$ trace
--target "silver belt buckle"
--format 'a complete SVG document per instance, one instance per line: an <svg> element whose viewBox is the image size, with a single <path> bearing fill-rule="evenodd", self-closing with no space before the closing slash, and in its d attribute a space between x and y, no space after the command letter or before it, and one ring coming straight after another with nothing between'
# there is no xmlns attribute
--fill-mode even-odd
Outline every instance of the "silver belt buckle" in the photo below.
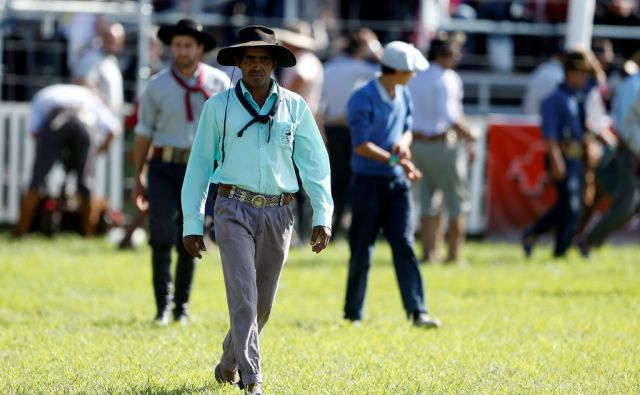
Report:
<svg viewBox="0 0 640 395"><path fill-rule="evenodd" d="M263 195L256 195L251 199L251 203L254 208L261 208L265 206L266 200L265 196Z"/></svg>

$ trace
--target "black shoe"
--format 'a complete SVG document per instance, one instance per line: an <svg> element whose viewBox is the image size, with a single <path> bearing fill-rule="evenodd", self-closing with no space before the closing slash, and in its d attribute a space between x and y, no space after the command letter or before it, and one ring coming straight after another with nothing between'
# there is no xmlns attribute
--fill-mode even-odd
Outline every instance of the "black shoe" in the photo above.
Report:
<svg viewBox="0 0 640 395"><path fill-rule="evenodd" d="M188 311L186 308L186 304L179 308L174 308L173 310L173 314L174 322L184 325L188 324L189 320L189 316Z"/></svg>
<svg viewBox="0 0 640 395"><path fill-rule="evenodd" d="M239 378L239 374L235 372L227 371L223 371L219 363L214 370L214 377L217 382L222 384L223 383L235 385L239 385L240 380Z"/></svg>
<svg viewBox="0 0 640 395"><path fill-rule="evenodd" d="M526 258L530 258L532 254L533 246L534 243L528 240L530 236L526 231L521 237L521 244Z"/></svg>
<svg viewBox="0 0 640 395"><path fill-rule="evenodd" d="M435 318L424 312L414 312L412 320L413 320L413 325L417 327L429 329L436 329L441 326L441 322L439 319Z"/></svg>
<svg viewBox="0 0 640 395"><path fill-rule="evenodd" d="M585 238L580 238L576 241L576 245L581 255L584 259L589 259L590 257L590 247Z"/></svg>

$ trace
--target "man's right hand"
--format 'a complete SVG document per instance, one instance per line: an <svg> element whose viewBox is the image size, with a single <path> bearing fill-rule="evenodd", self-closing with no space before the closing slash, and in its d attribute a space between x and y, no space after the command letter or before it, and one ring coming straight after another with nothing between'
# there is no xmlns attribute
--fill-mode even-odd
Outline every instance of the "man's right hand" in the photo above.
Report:
<svg viewBox="0 0 640 395"><path fill-rule="evenodd" d="M145 212L148 208L149 203L145 196L145 189L141 181L138 178L134 186L132 193L132 199L137 208L141 211Z"/></svg>
<svg viewBox="0 0 640 395"><path fill-rule="evenodd" d="M558 182L563 180L566 176L566 170L564 162L558 161L553 161L552 159L551 164L551 173L552 181L554 181Z"/></svg>
<svg viewBox="0 0 640 395"><path fill-rule="evenodd" d="M203 240L203 236L199 235L188 235L183 238L183 244L188 253L193 256L197 258L202 258L201 251L207 251Z"/></svg>

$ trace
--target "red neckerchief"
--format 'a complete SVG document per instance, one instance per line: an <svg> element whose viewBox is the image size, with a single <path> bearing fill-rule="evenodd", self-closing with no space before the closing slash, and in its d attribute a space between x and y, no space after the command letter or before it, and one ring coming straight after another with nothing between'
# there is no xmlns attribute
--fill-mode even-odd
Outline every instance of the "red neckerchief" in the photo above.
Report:
<svg viewBox="0 0 640 395"><path fill-rule="evenodd" d="M173 77L182 88L185 89L185 97L184 99L187 117L187 119L189 122L193 121L193 113L190 100L190 94L200 92L208 99L212 95L203 87L204 77L204 70L199 63L198 67L200 71L196 85L192 87L187 85L182 78L181 78L173 67L171 69L171 73Z"/></svg>

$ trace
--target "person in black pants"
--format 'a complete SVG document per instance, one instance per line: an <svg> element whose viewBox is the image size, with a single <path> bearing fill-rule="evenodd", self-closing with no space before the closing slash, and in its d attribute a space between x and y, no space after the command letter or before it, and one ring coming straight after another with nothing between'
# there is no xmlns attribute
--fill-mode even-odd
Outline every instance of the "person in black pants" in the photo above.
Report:
<svg viewBox="0 0 640 395"><path fill-rule="evenodd" d="M168 325L172 312L175 322L186 323L188 319L188 306L195 266L194 258L186 251L181 241L183 220L180 199L182 185L198 119L206 100L212 95L228 88L231 82L225 73L201 62L202 55L215 47L215 40L203 31L201 26L191 20L183 19L176 24L158 29L158 39L170 46L173 59L172 65L156 74L149 82L140 100L138 123L135 128L134 163L136 171L135 184L132 198L140 210L149 209L149 243L152 248L152 271L154 291L157 311L154 322L160 325ZM171 292L171 252L174 245L178 253L173 296ZM144 180L145 168L148 176Z"/></svg>

